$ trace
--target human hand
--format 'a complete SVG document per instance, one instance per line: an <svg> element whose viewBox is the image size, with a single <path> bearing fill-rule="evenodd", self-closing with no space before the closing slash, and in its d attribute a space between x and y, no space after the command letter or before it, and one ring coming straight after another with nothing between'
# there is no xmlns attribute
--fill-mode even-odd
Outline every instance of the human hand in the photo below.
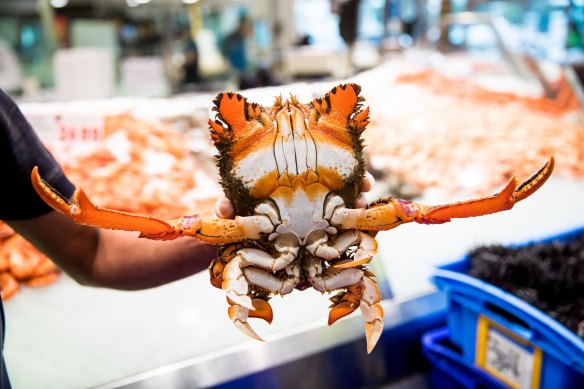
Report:
<svg viewBox="0 0 584 389"><path fill-rule="evenodd" d="M222 196L217 199L215 206L215 213L217 217L225 219L233 219L235 216L235 211L232 203L226 196Z"/></svg>
<svg viewBox="0 0 584 389"><path fill-rule="evenodd" d="M375 184L375 179L367 170L360 184L361 193L355 203L355 208L364 208L367 206L368 202L366 198L365 193L370 192L372 188Z"/></svg>
<svg viewBox="0 0 584 389"><path fill-rule="evenodd" d="M225 219L233 219L235 216L235 211L233 205L230 200L226 197L222 195L217 201L215 205L215 213L217 217ZM365 208L367 204L367 201L364 193L369 192L372 188L375 183L374 177L368 172L366 172L360 184L361 188L361 194L357 200L355 204L355 208Z"/></svg>

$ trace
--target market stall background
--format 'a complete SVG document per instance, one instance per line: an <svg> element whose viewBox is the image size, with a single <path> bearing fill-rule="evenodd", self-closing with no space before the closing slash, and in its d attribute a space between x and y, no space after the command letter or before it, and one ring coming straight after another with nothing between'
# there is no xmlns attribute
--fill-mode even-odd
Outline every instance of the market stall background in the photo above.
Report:
<svg viewBox="0 0 584 389"><path fill-rule="evenodd" d="M408 225L379 235L379 253L372 263L384 295L389 325L399 316L400 304L436 291L429 279L436 266L453 260L479 245L521 243L583 226L584 121L581 90L570 67L557 66L557 61L577 57L577 50L558 44L546 34L527 34L532 49L546 47L547 58L524 62L497 45L497 38L484 30L485 18L446 20L442 26L454 42L461 31L448 26L477 24L488 38L481 50L464 50L462 55L440 47L406 48L417 32L401 30L408 8L388 9L388 23L361 23L361 37L383 35L380 41L363 40L354 46L352 66L346 66L344 49L322 49L328 45L343 47L342 37L321 33L338 20L330 17L330 2L321 1L309 8L302 0L274 9L252 1L243 5L226 1L214 8L206 2L187 11L165 3L179 21L214 23L224 36L245 9L254 21L253 67L258 68L274 47L303 33L314 36L322 45L279 48L281 62L273 61L282 85L248 89L242 92L250 100L269 107L275 96L294 94L303 102L319 97L340 82L358 82L371 112L371 122L364 134L368 167L378 180L370 199L393 194L433 205L497 192L513 174L524 181L553 154L558 162L553 177L541 190L509 212L433 226ZM216 89L239 89L236 78L206 72L224 67L223 58L209 54L201 68L207 79L194 89L182 89L175 77L167 84L158 53L133 59L121 53L118 84L111 73L96 70L96 82L87 84L86 96L77 95L82 88L75 87L75 71L63 56L63 69L70 77L64 80L40 70L41 78L23 83L19 102L22 110L76 184L83 187L98 205L170 218L195 212L212 214L215 200L220 193L207 123ZM113 387L153 376L168 366L200 362L246 349L256 357L269 354L271 347L246 338L234 328L225 314L224 295L210 285L205 273L169 285L141 292L123 292L81 287L63 273L52 285L36 289L25 285L4 305L8 320L4 353L12 382L17 387ZM328 301L311 289L274 299L274 324L254 323L256 330L270 343L298 335L299 348L310 354L320 344L330 347L360 338L361 327L343 323L319 340L301 336L311 329L326 327ZM81 47L97 32L113 43L111 20L95 23L67 15ZM303 15L302 24L286 25L280 39L269 39L265 20L269 13ZM254 362L226 372L210 371L197 383L203 386L271 365ZM376 19L388 3L368 1L362 16ZM110 60L94 52L81 54L76 60ZM42 67L32 62L23 67L29 76ZM434 16L444 11L438 3L428 2ZM280 355L272 364L287 362L285 348ZM201 48L209 41L204 34L197 37ZM150 14L139 6L136 11L146 20ZM128 46L127 50L149 50L148 46ZM568 14L581 22L581 10ZM390 56L379 56L379 46L390 52ZM306 355L290 349L291 358ZM53 82L55 88L47 91L43 85ZM116 87L123 97L112 97ZM9 31L12 21L0 31ZM104 80L113 84L104 89Z"/></svg>
<svg viewBox="0 0 584 389"><path fill-rule="evenodd" d="M539 165L547 152L557 156L557 172L539 193L507 213L435 226L407 226L381 234L378 262L393 298L406 299L434 289L429 280L435 266L456 258L479 244L522 242L577 227L584 221L581 207L577 206L582 193L581 166L582 150L571 151L570 147L584 147L582 142L575 143L571 137L581 137L584 130L578 123L579 107L567 106L567 114L543 113L574 128L554 135L555 145L547 141L542 151L537 138L516 138L524 125L508 126L499 134L493 125L495 137L483 140L477 147L463 127L458 139L452 131L446 152L441 138L430 133L437 128L447 128L452 120L466 120L455 115L437 113L454 104L435 101L446 98L457 100L457 95L438 98L430 86L401 81L408 75L428 76L424 70L407 61L395 61L350 79L361 84L372 110L372 122L366 132L367 149L372 166L386 173L380 176L372 197L396 187L383 177L396 176L419 193L425 203L440 203L471 195L485 195L497 190L515 170L523 178L535 169L524 165L529 162ZM249 341L236 331L224 314L223 298L208 282L208 274L200 274L192 278L152 290L130 293L80 287L65 275L54 285L40 289L24 288L6 307L10 327L5 350L15 382L34 387L47 382L66 387L92 387ZM105 193L102 200L123 208L130 198L133 210L150 213L154 208L164 216L195 210L212 212L214 200L220 192L213 175L214 168L207 138L177 132L174 138L156 136L162 128L167 134L174 131L163 119L210 114L211 96L164 101L143 99L96 102L91 115L86 112L87 102L47 104L22 104L23 110L58 156L62 156L64 165L91 194ZM274 299L275 322L270 326L258 322L257 330L268 339L313 323L326 324L327 302L312 291ZM61 121L74 121L74 113L84 112L83 118L101 117L106 135L98 141L59 140L59 129L52 120L56 110ZM284 87L250 90L245 95L252 101L269 104L275 93L294 94L305 100L328 90L332 83L301 83ZM423 121L417 136L428 136L428 141L391 137L389 131L409 124L407 117ZM401 167L396 161L385 162L386 158L399 158L384 151L398 143L395 153L411 168L392 171ZM468 182L460 168L462 162L483 174ZM466 103L482 116L481 104L494 104L482 96ZM157 156L157 171L151 171L142 164L144 155ZM533 131L551 128L545 120L532 121ZM147 191L143 187L161 181L160 193ZM104 169L109 185L102 191L99 169ZM514 158L492 165L488 155ZM524 97L516 97L517 101L511 112L515 119ZM98 161L99 166L89 178L86 168ZM92 355L92 368L88 370L83 355ZM46 349L70 350L66 353L44 354ZM488 151L492 147L510 149L509 153ZM501 122L505 122L505 108L497 111ZM426 181L432 174L442 176L442 180ZM136 135L132 131L143 136L134 150ZM195 132L206 131L205 124L200 123ZM111 185L112 176L122 183ZM411 162L410 158L421 158L423 162ZM160 116L153 118L154 105ZM412 137L412 129L406 129L405 133ZM433 126L424 126L425 121L431 121ZM408 152L407 145L418 149ZM523 157L531 153L533 161ZM39 374L29 374L33 367ZM401 122L394 118L403 114ZM200 191L210 196L196 195ZM16 366L28 366L22 371ZM456 152L459 141L462 149Z"/></svg>

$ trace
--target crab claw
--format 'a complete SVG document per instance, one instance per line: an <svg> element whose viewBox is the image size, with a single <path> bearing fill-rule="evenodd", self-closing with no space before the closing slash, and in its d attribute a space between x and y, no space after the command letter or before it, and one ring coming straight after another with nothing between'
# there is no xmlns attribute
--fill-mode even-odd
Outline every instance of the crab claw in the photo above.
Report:
<svg viewBox="0 0 584 389"><path fill-rule="evenodd" d="M549 161L534 175L522 184L517 185L517 180L514 176L501 192L492 196L470 200L435 206L425 205L397 198L384 199L366 209L351 209L341 206L335 208L330 219L333 226L342 229L357 229L363 231L379 231L392 229L402 224L414 221L421 224L436 224L448 222L454 218L465 218L486 215L511 209L516 203L523 200L535 192L545 183L552 173L555 162L552 156Z"/></svg>
<svg viewBox="0 0 584 389"><path fill-rule="evenodd" d="M76 189L71 202L60 194L46 182L42 179L35 166L31 174L32 185L41 198L55 210L72 219L79 224L108 229L132 231L140 232L140 237L156 240L171 240L183 236L192 236L209 243L217 244L237 242L247 239L258 239L262 233L272 232L274 227L267 216L261 215L257 216L241 217L233 219L203 218L197 215L185 216L179 219L166 221L158 218L140 215L99 207L92 203L82 189Z"/></svg>
<svg viewBox="0 0 584 389"><path fill-rule="evenodd" d="M516 203L526 198L532 194L542 186L550 176L553 170L555 163L554 157L551 157L549 161L534 175L519 186L515 177L511 178L503 190L494 196L437 206L423 207L421 216L414 219L419 223L440 223L447 222L452 218L462 218L480 216L507 210L511 209Z"/></svg>
<svg viewBox="0 0 584 389"><path fill-rule="evenodd" d="M264 341L252 328L247 321L249 311L247 308L237 304L231 305L228 309L228 314L230 318L236 327L241 331L248 336L260 341Z"/></svg>
<svg viewBox="0 0 584 389"><path fill-rule="evenodd" d="M328 324L331 325L339 319L352 313L359 307L365 322L365 328L367 343L367 352L371 353L382 333L383 329L383 321L384 315L383 310L379 302L381 298L377 284L370 278L364 275L360 281L347 287L347 292L339 294L332 298L334 305L329 314Z"/></svg>
<svg viewBox="0 0 584 389"><path fill-rule="evenodd" d="M345 301L334 306L329 313L328 325L332 325L334 323L338 320L350 314L355 311L358 307L358 305Z"/></svg>
<svg viewBox="0 0 584 389"><path fill-rule="evenodd" d="M73 202L71 202L59 193L45 181L41 177L38 171L38 167L35 166L31 174L32 185L40 197L49 205L57 211L64 215L69 217L79 224L83 224L101 228L134 231L139 231L145 236L152 239L173 239L179 236L175 231L174 227L163 220L151 217L132 214L125 212L112 210L95 206L89 199L82 189L77 189L73 196Z"/></svg>
<svg viewBox="0 0 584 389"><path fill-rule="evenodd" d="M254 310L249 312L247 316L254 318L259 318L265 320L269 324L271 324L273 319L273 311L270 304L266 301L262 299L252 299L252 303Z"/></svg>

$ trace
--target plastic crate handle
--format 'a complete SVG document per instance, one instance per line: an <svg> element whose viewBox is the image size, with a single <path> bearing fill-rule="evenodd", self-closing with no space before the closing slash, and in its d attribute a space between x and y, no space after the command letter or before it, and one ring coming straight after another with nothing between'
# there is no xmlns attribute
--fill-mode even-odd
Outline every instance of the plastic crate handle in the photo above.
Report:
<svg viewBox="0 0 584 389"><path fill-rule="evenodd" d="M532 341L534 338L534 332L526 322L515 315L497 305L490 302L486 302L484 307L486 316L490 317L499 324L515 334L526 340Z"/></svg>

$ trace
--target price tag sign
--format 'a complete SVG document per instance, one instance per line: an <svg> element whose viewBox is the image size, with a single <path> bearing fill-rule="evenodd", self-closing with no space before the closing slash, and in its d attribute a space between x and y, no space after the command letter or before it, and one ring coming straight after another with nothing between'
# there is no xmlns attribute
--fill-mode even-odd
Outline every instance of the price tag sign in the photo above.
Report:
<svg viewBox="0 0 584 389"><path fill-rule="evenodd" d="M58 131L58 140L68 143L83 142L99 142L103 141L105 137L104 128L104 119L102 115L57 115L55 120Z"/></svg>
<svg viewBox="0 0 584 389"><path fill-rule="evenodd" d="M541 349L533 345L528 341L520 337L504 327L482 315L479 318L477 331L476 364L485 371L512 388L533 389L539 388L539 382L541 371L542 354Z"/></svg>
<svg viewBox="0 0 584 389"><path fill-rule="evenodd" d="M103 114L94 112L82 112L78 110L73 112L63 112L55 113L48 109L35 111L25 114L27 119L43 143L48 147L51 152L59 162L63 163L80 156L88 155L106 146L105 117Z"/></svg>
<svg viewBox="0 0 584 389"><path fill-rule="evenodd" d="M100 143L105 140L104 117L102 114L83 113L75 113L57 114L32 114L26 115L27 119L42 141L51 144L59 142L69 146L73 146L82 143Z"/></svg>

